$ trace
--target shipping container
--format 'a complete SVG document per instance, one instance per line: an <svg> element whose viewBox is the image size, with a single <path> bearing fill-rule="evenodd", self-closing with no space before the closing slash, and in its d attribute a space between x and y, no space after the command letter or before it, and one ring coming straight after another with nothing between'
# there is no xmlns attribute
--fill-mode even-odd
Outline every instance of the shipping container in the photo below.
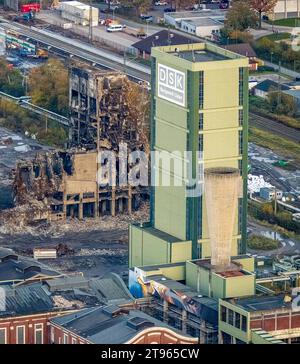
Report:
<svg viewBox="0 0 300 364"><path fill-rule="evenodd" d="M30 4L25 4L21 5L21 8L20 9L22 13L27 13L32 11L35 12L39 12L40 10L40 4L38 3L32 3Z"/></svg>

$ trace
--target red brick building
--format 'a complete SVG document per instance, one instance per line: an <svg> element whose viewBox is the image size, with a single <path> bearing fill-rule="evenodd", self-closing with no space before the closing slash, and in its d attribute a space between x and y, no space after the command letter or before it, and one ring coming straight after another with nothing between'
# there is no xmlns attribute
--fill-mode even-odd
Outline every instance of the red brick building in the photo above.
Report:
<svg viewBox="0 0 300 364"><path fill-rule="evenodd" d="M0 318L0 344L45 344L49 343L49 319L52 317L57 316L57 311L56 313L52 312L53 313L44 313L33 315L12 317Z"/></svg>

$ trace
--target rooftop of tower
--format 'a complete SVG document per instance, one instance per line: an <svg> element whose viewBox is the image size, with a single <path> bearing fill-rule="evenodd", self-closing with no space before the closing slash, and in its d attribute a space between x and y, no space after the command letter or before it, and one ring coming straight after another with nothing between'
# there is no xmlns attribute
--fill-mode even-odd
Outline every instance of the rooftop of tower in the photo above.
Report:
<svg viewBox="0 0 300 364"><path fill-rule="evenodd" d="M248 58L208 42L201 43L192 43L180 45L172 45L152 48L152 56L157 57L162 60L169 61L173 60L174 62L177 58L177 63L185 64L188 68L203 64L211 63L215 64L218 62L227 62L232 63L238 62L239 66L248 66Z"/></svg>
<svg viewBox="0 0 300 364"><path fill-rule="evenodd" d="M204 49L199 49L201 50L195 50L179 51L169 52L169 53L174 55L177 57L185 59L191 62L204 62L220 60L225 60L226 58L224 55L220 54Z"/></svg>

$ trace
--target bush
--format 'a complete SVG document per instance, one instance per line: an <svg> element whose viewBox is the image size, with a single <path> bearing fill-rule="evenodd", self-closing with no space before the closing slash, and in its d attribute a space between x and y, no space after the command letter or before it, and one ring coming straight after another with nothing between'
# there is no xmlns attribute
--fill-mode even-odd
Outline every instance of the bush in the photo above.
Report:
<svg viewBox="0 0 300 364"><path fill-rule="evenodd" d="M273 203L267 203L261 204L257 202L250 200L248 206L248 210L250 215L259 220L266 221L272 224L275 224L287 230L292 231L296 233L300 233L300 223L293 220L292 212L284 211L279 211L275 216L274 212Z"/></svg>
<svg viewBox="0 0 300 364"><path fill-rule="evenodd" d="M273 239L258 235L253 235L248 238L248 242L247 243L249 248L255 250L274 250L278 248L279 246L279 242Z"/></svg>

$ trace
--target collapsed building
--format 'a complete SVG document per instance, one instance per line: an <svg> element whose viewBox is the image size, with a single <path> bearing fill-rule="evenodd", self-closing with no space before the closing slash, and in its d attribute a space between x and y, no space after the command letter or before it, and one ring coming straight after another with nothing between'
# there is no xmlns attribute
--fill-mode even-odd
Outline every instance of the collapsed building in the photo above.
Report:
<svg viewBox="0 0 300 364"><path fill-rule="evenodd" d="M126 155L133 151L142 151L149 155L150 151L148 139L149 127L148 119L149 115L149 96L146 88L129 80L126 75L115 72L101 71L81 65L70 68L70 104L69 149L65 151L54 151L38 153L33 160L19 163L16 170L14 182L14 193L16 206L19 210L26 206L31 213L23 214L25 219L31 221L45 219L49 221L70 218L98 217L104 215L114 216L120 213L130 213L137 210L143 201L147 200L149 193L147 186L136 186L111 184L108 177L106 183L99 183L100 170L104 168L108 160L102 161L100 154L109 151L115 156L115 180L119 181L119 149L122 144L126 149ZM127 163L126 168L127 174L136 163ZM8 218L10 211L4 212Z"/></svg>

